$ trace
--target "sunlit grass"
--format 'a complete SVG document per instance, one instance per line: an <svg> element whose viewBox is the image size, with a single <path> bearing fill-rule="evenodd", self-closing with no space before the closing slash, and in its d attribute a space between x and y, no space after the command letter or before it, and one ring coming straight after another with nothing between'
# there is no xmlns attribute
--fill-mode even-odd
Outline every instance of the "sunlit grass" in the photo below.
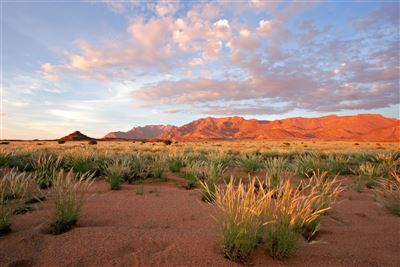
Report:
<svg viewBox="0 0 400 267"><path fill-rule="evenodd" d="M51 222L51 232L54 234L59 234L69 230L79 219L82 207L86 199L88 191L93 181L91 176L83 175L76 175L71 171L67 173L62 171L57 174L53 184L52 191L51 192L55 202L55 207Z"/></svg>

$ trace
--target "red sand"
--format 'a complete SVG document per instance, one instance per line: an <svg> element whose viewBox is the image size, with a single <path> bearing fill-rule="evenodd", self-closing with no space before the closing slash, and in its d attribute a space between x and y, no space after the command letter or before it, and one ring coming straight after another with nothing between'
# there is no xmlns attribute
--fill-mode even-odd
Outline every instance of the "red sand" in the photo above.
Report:
<svg viewBox="0 0 400 267"><path fill-rule="evenodd" d="M219 233L215 222L210 216L213 211L213 207L200 201L200 193L195 190L189 191L172 184L125 185L122 191L110 191L104 182L96 182L92 189L93 194L85 205L78 225L70 231L57 236L48 234L48 224L45 220L50 215L51 200L34 206L35 211L27 214L14 216L12 223L13 232L0 238L0 266L180 266L241 266L224 258L221 250ZM303 242L294 257L282 262L273 260L264 249L258 248L252 256L254 266L400 266L400 218L389 214L374 202L371 194L345 191L332 211L333 216L324 218L321 235L318 239L319 243L310 244ZM143 185L144 195L136 194Z"/></svg>

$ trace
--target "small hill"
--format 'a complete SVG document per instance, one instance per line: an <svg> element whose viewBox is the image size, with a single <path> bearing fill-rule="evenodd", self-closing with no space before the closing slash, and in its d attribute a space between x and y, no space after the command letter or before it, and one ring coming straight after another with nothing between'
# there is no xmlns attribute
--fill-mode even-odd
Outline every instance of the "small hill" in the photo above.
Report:
<svg viewBox="0 0 400 267"><path fill-rule="evenodd" d="M76 131L68 135L61 138L60 139L60 140L71 141L83 141L94 140L94 138L89 137L83 134L79 131Z"/></svg>

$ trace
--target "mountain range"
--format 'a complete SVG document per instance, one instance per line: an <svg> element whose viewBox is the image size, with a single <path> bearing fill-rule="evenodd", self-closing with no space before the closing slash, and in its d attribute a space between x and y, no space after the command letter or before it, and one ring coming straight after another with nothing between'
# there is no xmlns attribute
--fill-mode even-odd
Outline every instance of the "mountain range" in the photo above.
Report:
<svg viewBox="0 0 400 267"><path fill-rule="evenodd" d="M348 140L371 141L400 141L400 119L388 118L378 114L358 114L360 115L344 116L331 115L315 118L305 118L299 117L270 121L251 119L246 119L237 116L233 117L219 118L209 117L195 120L179 127L170 125L150 125L139 127L135 127L126 132L112 132L103 137L106 139L168 139L176 141L222 140L244 140L248 139L257 140L282 140L299 139L322 140Z"/></svg>

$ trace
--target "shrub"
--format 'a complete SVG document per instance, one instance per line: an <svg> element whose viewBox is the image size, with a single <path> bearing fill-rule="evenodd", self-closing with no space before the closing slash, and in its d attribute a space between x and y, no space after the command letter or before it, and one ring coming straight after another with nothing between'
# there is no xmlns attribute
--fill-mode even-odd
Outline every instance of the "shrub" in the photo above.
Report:
<svg viewBox="0 0 400 267"><path fill-rule="evenodd" d="M240 179L238 186L235 186L233 177L225 187L216 187L215 192L211 191L206 183L202 183L205 190L214 197L218 208L222 211L222 215L218 218L222 228L224 252L226 257L234 261L246 262L253 248L259 243L262 226L264 222L261 216L264 211L264 207L271 199L271 195L261 190L256 190L255 185L256 179L251 179L250 184L246 186Z"/></svg>
<svg viewBox="0 0 400 267"><path fill-rule="evenodd" d="M33 163L35 171L34 174L34 179L41 190L42 189L46 189L50 187L60 168L61 158L62 157L57 157L50 154L50 155L41 154L35 162Z"/></svg>
<svg viewBox="0 0 400 267"><path fill-rule="evenodd" d="M96 145L97 143L97 141L95 140L91 140L87 143L90 145Z"/></svg>
<svg viewBox="0 0 400 267"><path fill-rule="evenodd" d="M163 140L163 143L166 145L171 145L172 143L172 141L170 140Z"/></svg>
<svg viewBox="0 0 400 267"><path fill-rule="evenodd" d="M239 166L244 170L247 172L254 172L261 168L262 166L262 162L261 157L258 156L254 154L251 155L247 154L239 160Z"/></svg>
<svg viewBox="0 0 400 267"><path fill-rule="evenodd" d="M128 175L130 170L128 161L120 160L116 160L107 166L107 167L105 171L106 175L106 179L109 184L110 184L111 190L120 190L125 177Z"/></svg>
<svg viewBox="0 0 400 267"><path fill-rule="evenodd" d="M56 235L67 231L73 227L79 219L82 207L86 199L87 193L92 183L92 176L84 175L77 176L71 171L67 173L60 171L54 180L52 191L55 201L55 208L51 223L51 232Z"/></svg>
<svg viewBox="0 0 400 267"><path fill-rule="evenodd" d="M375 189L375 198L377 202L385 208L391 213L397 216L400 216L400 178L399 174L392 170L391 174L392 178L381 178L378 183L377 187Z"/></svg>
<svg viewBox="0 0 400 267"><path fill-rule="evenodd" d="M58 140L57 143L60 144L65 144L66 142L66 140Z"/></svg>

